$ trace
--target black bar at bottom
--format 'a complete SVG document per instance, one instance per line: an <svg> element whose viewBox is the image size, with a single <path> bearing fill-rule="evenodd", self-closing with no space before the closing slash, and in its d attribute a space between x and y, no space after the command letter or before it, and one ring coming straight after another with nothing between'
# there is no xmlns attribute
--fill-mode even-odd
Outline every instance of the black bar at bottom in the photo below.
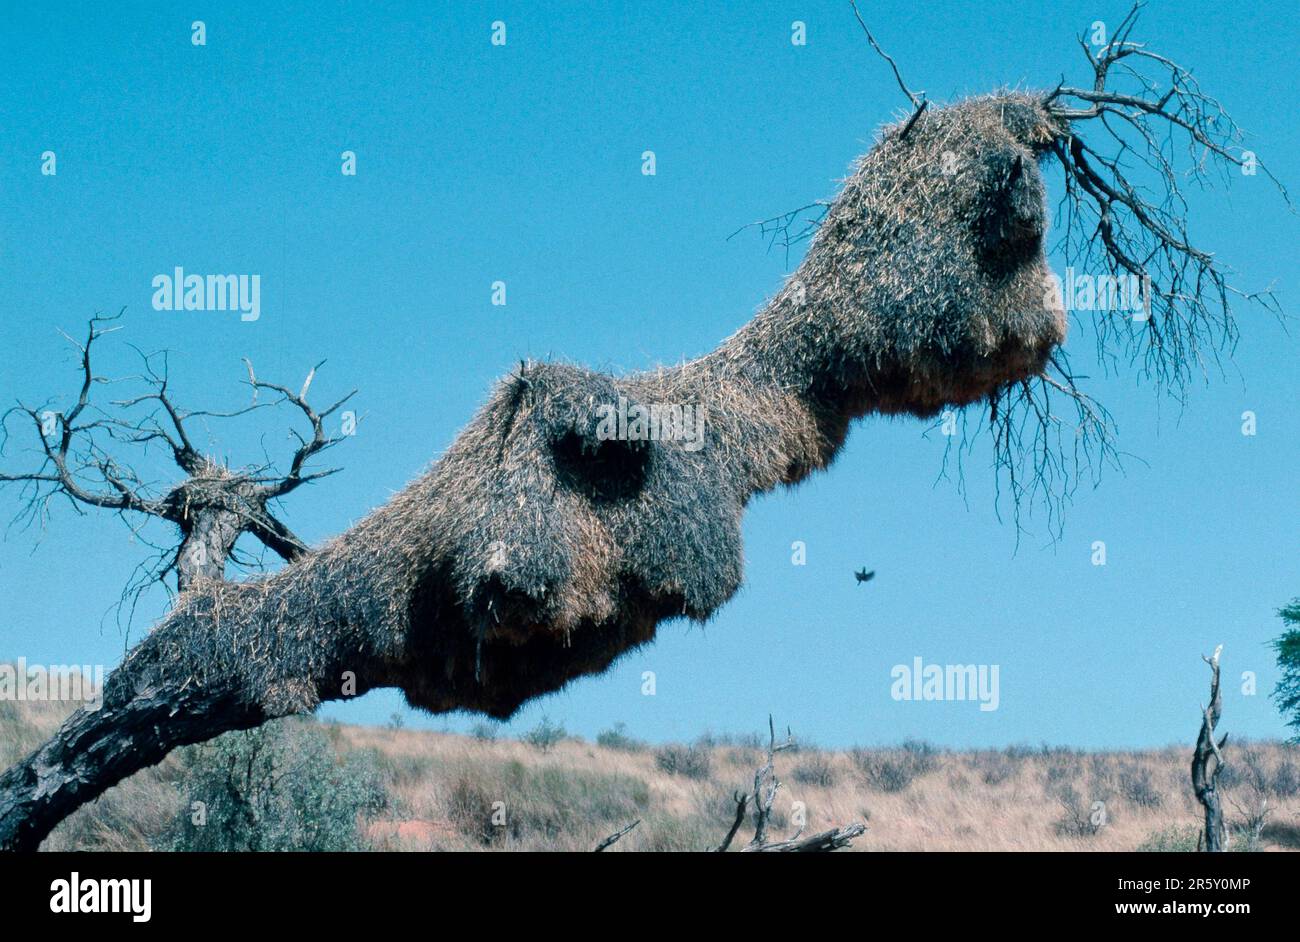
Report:
<svg viewBox="0 0 1300 942"><path fill-rule="evenodd" d="M383 928L414 920L441 935L453 911L472 919L535 918L540 926L574 921L658 919L668 914L715 911L733 920L753 911L756 892L764 901L765 918L838 912L849 921L878 918L921 920L917 925L1014 926L1181 923L1200 918L1208 925L1230 927L1251 919L1288 919L1295 900L1295 858L1288 854L914 854L748 855L657 855L611 852L599 855L481 854L43 854L0 857L0 911L9 930L32 923L84 928L113 925L128 932L152 929L206 931L236 928Z"/></svg>

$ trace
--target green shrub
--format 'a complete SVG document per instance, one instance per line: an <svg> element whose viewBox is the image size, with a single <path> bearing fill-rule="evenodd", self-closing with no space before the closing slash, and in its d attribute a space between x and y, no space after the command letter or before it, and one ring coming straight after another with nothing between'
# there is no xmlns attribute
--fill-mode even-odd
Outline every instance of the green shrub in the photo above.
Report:
<svg viewBox="0 0 1300 942"><path fill-rule="evenodd" d="M532 840L543 845L554 845L557 840L572 839L585 828L608 833L643 815L650 803L649 787L644 780L631 776L593 773L550 766L532 769L517 761L496 764L476 762L453 771L445 799L445 813L459 831L480 844L491 845L510 840L521 842Z"/></svg>
<svg viewBox="0 0 1300 942"><path fill-rule="evenodd" d="M183 759L184 773L177 786L185 802L166 840L170 849L189 851L335 851L364 849L368 845L361 827L386 805L387 797L373 755L353 753L340 762L324 732L311 720L292 718L272 722L252 730L231 732L209 742L188 748Z"/></svg>
<svg viewBox="0 0 1300 942"><path fill-rule="evenodd" d="M1140 852L1195 852L1198 848L1198 840L1201 830L1194 826L1175 826L1153 832L1135 849Z"/></svg>
<svg viewBox="0 0 1300 942"><path fill-rule="evenodd" d="M1109 809L1104 799L1088 800L1079 793L1073 783L1063 782L1050 788L1049 793L1055 799L1062 809L1062 815L1055 824L1055 829L1058 834L1068 837L1094 837L1109 823Z"/></svg>
<svg viewBox="0 0 1300 942"><path fill-rule="evenodd" d="M835 767L823 753L814 753L794 766L791 771L791 778L799 784L822 787L831 787L835 785L838 777Z"/></svg>
<svg viewBox="0 0 1300 942"><path fill-rule="evenodd" d="M386 775L389 784L398 787L422 784L428 781L438 768L438 763L434 756L425 753L413 752L378 753L374 761Z"/></svg>
<svg viewBox="0 0 1300 942"><path fill-rule="evenodd" d="M601 747L628 752L637 752L644 751L647 747L645 743L626 734L626 725L620 722L613 727L599 732L596 738L596 744Z"/></svg>
<svg viewBox="0 0 1300 942"><path fill-rule="evenodd" d="M918 778L934 771L939 765L937 749L928 743L916 740L906 740L899 748L873 751L857 749L853 751L852 758L870 787L886 792L898 792L906 789Z"/></svg>
<svg viewBox="0 0 1300 942"><path fill-rule="evenodd" d="M663 814L655 814L646 819L635 833L638 840L635 849L650 852L695 852L715 849L726 834L730 822L725 819L719 821L697 814L682 817ZM742 829L733 842L733 849L743 847L748 839Z"/></svg>
<svg viewBox="0 0 1300 942"><path fill-rule="evenodd" d="M544 753L549 752L554 746L568 738L567 733L563 725L554 723L547 717L543 716L539 724L522 736L523 741L533 746Z"/></svg>
<svg viewBox="0 0 1300 942"><path fill-rule="evenodd" d="M1016 775L1020 769L1022 760L1013 758L1005 753L997 751L985 751L972 754L971 763L974 770L978 772L984 784L990 786L997 786L1010 779Z"/></svg>
<svg viewBox="0 0 1300 942"><path fill-rule="evenodd" d="M1271 791L1278 797L1283 799L1293 797L1300 793L1300 775L1295 764L1289 759L1283 759L1275 771L1271 784Z"/></svg>
<svg viewBox="0 0 1300 942"><path fill-rule="evenodd" d="M1162 803L1162 796L1152 782L1150 771L1142 766L1127 766L1120 771L1118 778L1119 790L1126 800L1137 807L1148 808L1158 808Z"/></svg>
<svg viewBox="0 0 1300 942"><path fill-rule="evenodd" d="M701 780L709 778L711 771L711 751L703 746L686 746L673 744L659 748L655 753L656 764L659 769L669 774L682 776L690 779Z"/></svg>

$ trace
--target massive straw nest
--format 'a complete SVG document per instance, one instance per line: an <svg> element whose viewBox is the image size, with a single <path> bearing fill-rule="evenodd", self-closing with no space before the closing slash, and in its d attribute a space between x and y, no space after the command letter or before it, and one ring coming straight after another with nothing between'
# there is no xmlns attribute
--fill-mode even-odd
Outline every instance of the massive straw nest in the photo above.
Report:
<svg viewBox="0 0 1300 942"><path fill-rule="evenodd" d="M1036 373L1065 334L1063 315L1046 285L1044 190L1037 159L1063 130L1034 97L1008 94L970 100L888 128L847 178L803 264L759 315L707 357L673 367L618 378L558 363L528 363L503 380L447 453L429 471L347 533L272 577L242 585L212 584L182 597L174 613L128 661L126 676L189 674L196 683L232 681L269 716L311 708L321 698L340 696L345 670L355 673L358 693L375 686L400 686L413 704L434 710L477 709L499 716L579 675L603 670L622 652L651 639L660 620L680 616L705 620L738 589L742 579L741 514L751 495L800 480L832 459L852 418L869 412L926 414L986 397L997 386ZM691 407L703 421L703 439L694 440L684 410L677 435L642 441L602 432L602 407L633 413L636 406Z"/></svg>

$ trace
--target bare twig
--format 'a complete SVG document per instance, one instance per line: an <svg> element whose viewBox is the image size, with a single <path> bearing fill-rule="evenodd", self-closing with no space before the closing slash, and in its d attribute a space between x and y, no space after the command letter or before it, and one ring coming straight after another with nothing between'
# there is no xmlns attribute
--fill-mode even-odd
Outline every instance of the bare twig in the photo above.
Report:
<svg viewBox="0 0 1300 942"><path fill-rule="evenodd" d="M894 59L883 50L867 26L859 11L855 0L849 0L855 16L872 47L889 65L899 86L916 110L913 119L924 109L924 91L915 94L905 83ZM903 133L906 134L906 128Z"/></svg>
<svg viewBox="0 0 1300 942"><path fill-rule="evenodd" d="M757 229L761 238L765 239L769 251L777 245L783 249L787 268L789 264L790 251L793 247L810 239L816 233L831 203L826 200L817 200L786 213L753 222L740 227L726 237L728 241L740 233L752 228Z"/></svg>

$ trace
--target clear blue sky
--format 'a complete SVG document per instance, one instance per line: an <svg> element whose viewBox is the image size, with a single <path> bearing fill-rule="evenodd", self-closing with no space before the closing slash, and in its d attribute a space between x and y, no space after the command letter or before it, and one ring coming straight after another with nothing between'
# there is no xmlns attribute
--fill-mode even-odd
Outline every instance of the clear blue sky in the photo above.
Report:
<svg viewBox="0 0 1300 942"><path fill-rule="evenodd" d="M360 433L332 453L346 471L290 498L284 519L311 542L336 534L418 474L450 443L497 377L522 358L555 356L622 371L702 354L746 320L783 279L787 262L753 238L725 239L739 225L823 197L903 101L887 69L871 55L846 2L791 3L4 4L0 17L0 281L0 394L32 401L73 392L77 365L58 329L80 334L90 313L126 308L125 329L104 345L105 368L121 375L134 367L125 342L171 351L174 392L194 408L243 404L241 357L251 357L262 375L296 383L316 360L329 359L313 390L320 399L359 386ZM1110 748L1190 741L1208 677L1198 655L1225 643L1225 730L1259 738L1286 732L1268 696L1277 675L1267 641L1281 630L1274 609L1300 592L1296 482L1300 339L1260 312L1242 310L1242 339L1227 373L1195 387L1183 412L1126 372L1088 384L1117 416L1123 448L1141 458L1077 498L1055 545L1037 520L1017 552L1014 528L996 519L984 453L968 468L968 501L937 477L944 441L915 421L862 420L830 474L754 503L746 521L747 585L709 626L668 623L653 646L526 709L511 727L526 730L544 714L587 737L618 721L652 741L760 728L768 714L824 745L889 743L912 735L955 746L1042 742ZM1048 87L1083 64L1074 37L1096 19L1118 23L1126 3L863 3L871 24L913 84L938 101L1007 85ZM43 536L14 529L0 545L0 658L115 664L123 637L103 616L143 553L118 520L59 507ZM1152 2L1138 32L1190 66L1253 135L1250 144L1300 190L1296 7ZM1259 176L1192 197L1196 232L1254 288L1269 284L1295 310L1299 226ZM151 278L178 265L194 272L261 273L262 315L250 324L231 314L153 311ZM1000 665L1000 707L892 701L889 669L919 656L928 662ZM290 450L283 418L211 425L205 444L236 463ZM401 708L409 723L466 730L472 718L416 717L391 690L323 711L349 721L380 722ZM1259 695L1239 694L1240 671L1257 671ZM508 282L508 306L490 305L490 284ZM489 44L492 20L507 22L507 46ZM190 45L192 20L206 21L207 47ZM1242 411L1258 413L1258 435L1240 434ZM341 151L357 153L357 176L340 174ZM794 19L807 22L807 46L790 45ZM807 566L790 565L792 541L807 543ZM1107 542L1108 565L1091 565L1092 541ZM45 150L57 153L57 177L39 173ZM657 176L640 174L644 150L656 151ZM640 694L645 670L657 673L657 696ZM875 582L856 586L853 569L876 568ZM1077 335L1069 349L1086 365L1090 348ZM14 442L2 462L11 471L22 461ZM4 491L0 510L12 515L18 498Z"/></svg>

